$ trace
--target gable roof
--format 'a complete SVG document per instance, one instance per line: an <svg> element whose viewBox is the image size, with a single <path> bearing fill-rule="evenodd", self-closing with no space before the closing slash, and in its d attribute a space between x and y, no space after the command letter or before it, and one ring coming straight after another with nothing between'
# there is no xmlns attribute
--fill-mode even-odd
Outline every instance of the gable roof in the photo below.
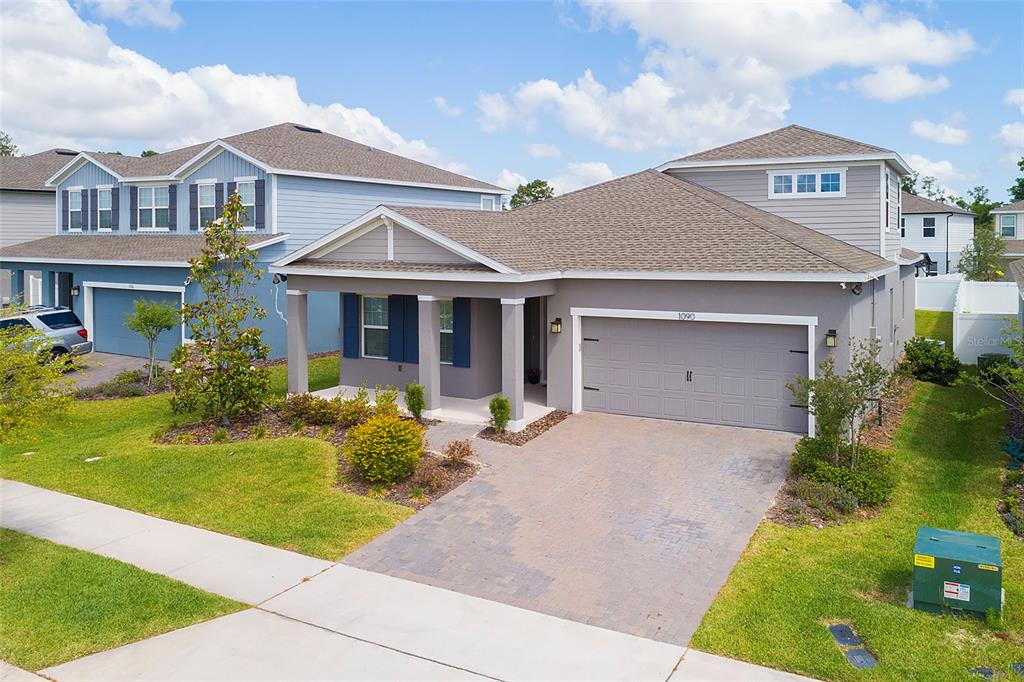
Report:
<svg viewBox="0 0 1024 682"><path fill-rule="evenodd" d="M1013 260L1009 265L1009 271L1017 284L1020 296L1024 299L1024 259Z"/></svg>
<svg viewBox="0 0 1024 682"><path fill-rule="evenodd" d="M791 125L763 134L682 157L661 166L659 171L675 167L698 166L708 162L720 164L731 161L779 160L792 159L797 160L866 158L890 160L906 172L910 172L909 166L892 150L797 125Z"/></svg>
<svg viewBox="0 0 1024 682"><path fill-rule="evenodd" d="M65 149L51 149L39 153L25 156L8 156L0 157L0 189L54 192L54 188L45 186L47 179L76 156L77 152Z"/></svg>
<svg viewBox="0 0 1024 682"><path fill-rule="evenodd" d="M195 163L201 162L218 148L239 152L249 157L268 172L301 175L327 176L404 184L446 187L504 193L503 188L306 126L293 123L284 123L146 157L137 157L95 152L84 153L81 158L97 163L124 179L169 177L178 172L182 178ZM54 176L49 181L58 182L58 177Z"/></svg>
<svg viewBox="0 0 1024 682"><path fill-rule="evenodd" d="M502 212L418 207L380 207L395 216L446 238L520 273L559 273L563 276L594 276L618 273L691 273L748 275L750 279L763 279L768 273L794 278L850 279L891 268L895 264L861 249L690 182L650 169L514 210ZM302 250L278 262L277 266L303 267L308 262Z"/></svg>
<svg viewBox="0 0 1024 682"><path fill-rule="evenodd" d="M1024 200L1020 200L1003 205L993 209L990 211L994 213L1013 212L1024 212Z"/></svg>
<svg viewBox="0 0 1024 682"><path fill-rule="evenodd" d="M951 213L965 215L974 215L971 211L955 206L950 205L917 195L901 191L901 205L903 214L912 214Z"/></svg>
<svg viewBox="0 0 1024 682"><path fill-rule="evenodd" d="M26 262L117 263L122 264L187 266L187 260L200 257L205 241L204 234L187 234L133 235L56 235L0 248L0 262ZM288 234L246 234L247 245L254 250L286 240Z"/></svg>

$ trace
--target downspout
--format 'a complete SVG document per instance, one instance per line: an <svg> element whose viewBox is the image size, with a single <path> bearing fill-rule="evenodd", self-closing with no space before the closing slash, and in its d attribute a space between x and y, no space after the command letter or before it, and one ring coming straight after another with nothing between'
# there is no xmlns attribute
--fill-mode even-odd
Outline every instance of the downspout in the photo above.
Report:
<svg viewBox="0 0 1024 682"><path fill-rule="evenodd" d="M945 256L946 254L945 263L946 269L945 274L949 274L950 267L949 250L949 223L950 217L954 214L950 213L946 213L946 220L945 233L946 241Z"/></svg>

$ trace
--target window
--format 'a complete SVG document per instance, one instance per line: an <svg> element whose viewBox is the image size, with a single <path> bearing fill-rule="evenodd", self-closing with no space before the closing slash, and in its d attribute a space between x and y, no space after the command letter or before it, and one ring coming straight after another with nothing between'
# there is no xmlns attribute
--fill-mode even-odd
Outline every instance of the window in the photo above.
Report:
<svg viewBox="0 0 1024 682"><path fill-rule="evenodd" d="M241 197L242 203L244 209L242 217L242 225L244 229L255 229L255 181L243 181L237 183L236 190Z"/></svg>
<svg viewBox="0 0 1024 682"><path fill-rule="evenodd" d="M926 276L936 276L938 273L937 262L933 261L929 261L926 266Z"/></svg>
<svg viewBox="0 0 1024 682"><path fill-rule="evenodd" d="M215 199L216 191L215 184L199 184L198 189L198 211L199 225L201 229L206 227L208 223L216 219L216 212Z"/></svg>
<svg viewBox="0 0 1024 682"><path fill-rule="evenodd" d="M827 192L834 193L840 191L840 173L836 172L830 172L821 174L821 192Z"/></svg>
<svg viewBox="0 0 1024 682"><path fill-rule="evenodd" d="M1000 215L1000 223L1001 235L1004 237L1009 237L1014 238L1016 235L1016 215Z"/></svg>
<svg viewBox="0 0 1024 682"><path fill-rule="evenodd" d="M816 182L817 176L814 174L797 174L797 193L812 193L816 192Z"/></svg>
<svg viewBox="0 0 1024 682"><path fill-rule="evenodd" d="M138 200L139 212L138 225L140 230L166 230L169 226L169 216L168 205L169 195L167 186L160 187L138 187Z"/></svg>
<svg viewBox="0 0 1024 682"><path fill-rule="evenodd" d="M776 194L785 194L792 193L793 189L793 177L788 175L773 176L773 192Z"/></svg>
<svg viewBox="0 0 1024 682"><path fill-rule="evenodd" d="M443 364L452 364L453 360L453 303L451 299L441 299L440 304L440 362Z"/></svg>
<svg viewBox="0 0 1024 682"><path fill-rule="evenodd" d="M82 196L80 190L69 190L68 195L69 229L74 230L82 230Z"/></svg>
<svg viewBox="0 0 1024 682"><path fill-rule="evenodd" d="M33 325L24 318L9 318L7 319L0 320L0 330L7 329L12 329L18 327L30 327Z"/></svg>
<svg viewBox="0 0 1024 682"><path fill-rule="evenodd" d="M58 330L78 327L82 326L81 321L73 311L63 311L39 316L39 320L52 330Z"/></svg>
<svg viewBox="0 0 1024 682"><path fill-rule="evenodd" d="M363 348L363 357L386 359L388 355L389 336L388 325L388 298L384 296L362 296Z"/></svg>
<svg viewBox="0 0 1024 682"><path fill-rule="evenodd" d="M481 195L481 210L491 211L495 210L495 197L488 195Z"/></svg>
<svg viewBox="0 0 1024 682"><path fill-rule="evenodd" d="M890 173L888 169L886 169L884 177L885 187L885 205L884 222L887 230L890 225Z"/></svg>
<svg viewBox="0 0 1024 682"><path fill-rule="evenodd" d="M900 221L900 228L901 238L906 236L905 223L905 218L901 218Z"/></svg>
<svg viewBox="0 0 1024 682"><path fill-rule="evenodd" d="M99 222L98 226L100 230L110 230L112 226L112 210L111 203L112 189L99 189L97 193L98 213Z"/></svg>
<svg viewBox="0 0 1024 682"><path fill-rule="evenodd" d="M929 218L923 218L923 237L929 238L931 237L935 237L935 220L934 216Z"/></svg>

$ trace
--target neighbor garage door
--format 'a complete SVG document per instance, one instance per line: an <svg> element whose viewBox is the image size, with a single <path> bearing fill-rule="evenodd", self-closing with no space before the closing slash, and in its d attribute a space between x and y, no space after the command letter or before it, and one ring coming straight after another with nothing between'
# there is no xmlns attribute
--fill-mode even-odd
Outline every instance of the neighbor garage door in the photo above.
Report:
<svg viewBox="0 0 1024 682"><path fill-rule="evenodd" d="M180 309L181 295L176 292L165 292L100 288L93 288L93 335L94 347L96 351L141 357L147 357L147 342L138 334L124 327L125 316L133 311L133 301L137 298L169 303ZM181 343L181 325L163 333L158 337L157 348L157 358L167 360L172 349Z"/></svg>
<svg viewBox="0 0 1024 682"><path fill-rule="evenodd" d="M660 418L801 432L807 430L807 412L792 405L794 399L785 384L807 373L807 327L801 326L584 317L582 321L583 341L583 409L588 410Z"/></svg>

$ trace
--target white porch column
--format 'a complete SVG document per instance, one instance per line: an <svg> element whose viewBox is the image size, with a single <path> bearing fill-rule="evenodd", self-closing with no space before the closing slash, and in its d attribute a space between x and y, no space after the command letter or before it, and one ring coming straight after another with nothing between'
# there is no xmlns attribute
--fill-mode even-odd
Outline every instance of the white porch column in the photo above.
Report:
<svg viewBox="0 0 1024 682"><path fill-rule="evenodd" d="M509 299L501 298L502 362L501 366L502 386L502 393L510 400L511 412L508 429L513 432L522 431L526 425L524 413L524 298Z"/></svg>
<svg viewBox="0 0 1024 682"><path fill-rule="evenodd" d="M308 393L308 295L306 291L288 289L287 294L287 350L288 394Z"/></svg>
<svg viewBox="0 0 1024 682"><path fill-rule="evenodd" d="M441 408L440 367L440 300L434 296L418 295L418 351L419 383L423 386L426 405L422 417L429 419L439 418Z"/></svg>

